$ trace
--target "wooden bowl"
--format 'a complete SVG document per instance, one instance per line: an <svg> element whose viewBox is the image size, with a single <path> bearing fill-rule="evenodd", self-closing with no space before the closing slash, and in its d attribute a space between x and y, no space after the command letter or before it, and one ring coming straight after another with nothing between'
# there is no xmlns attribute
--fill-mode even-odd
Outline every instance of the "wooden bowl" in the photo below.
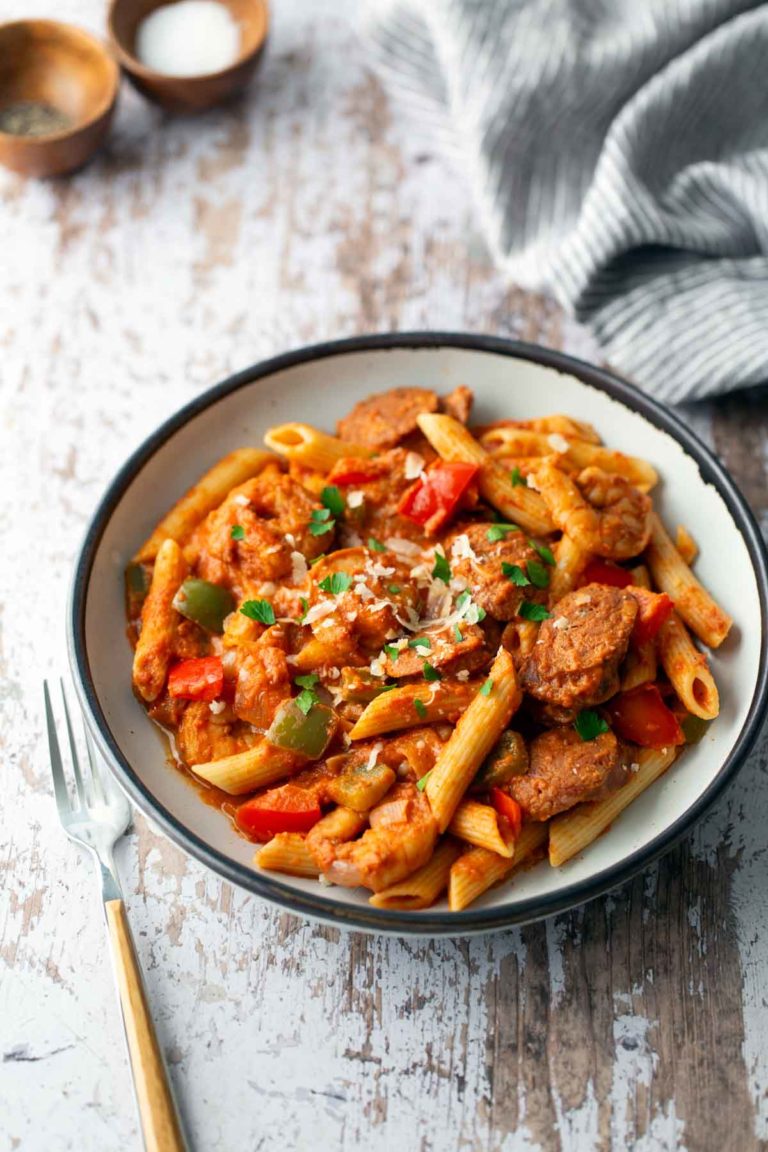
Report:
<svg viewBox="0 0 768 1152"><path fill-rule="evenodd" d="M11 22L0 25L0 111L18 103L43 102L68 116L72 123L65 129L45 135L25 136L0 131L0 163L21 174L42 177L62 174L79 168L94 154L106 135L116 102L119 84L119 69L106 48L94 37L75 26L43 19Z"/></svg>
<svg viewBox="0 0 768 1152"><path fill-rule="evenodd" d="M232 65L220 71L196 76L173 76L155 71L142 64L135 53L135 41L139 24L152 11L167 4L169 0L111 0L108 16L108 28L111 42L122 67L137 90L150 100L170 110L184 112L202 111L220 103L241 92L251 79L266 41L268 29L268 6L266 0L220 0L240 27L240 54Z"/></svg>

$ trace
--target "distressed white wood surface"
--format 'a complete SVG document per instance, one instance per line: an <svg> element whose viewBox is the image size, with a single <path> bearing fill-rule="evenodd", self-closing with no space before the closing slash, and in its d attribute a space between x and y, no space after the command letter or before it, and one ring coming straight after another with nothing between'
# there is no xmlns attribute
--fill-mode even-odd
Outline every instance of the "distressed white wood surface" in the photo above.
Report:
<svg viewBox="0 0 768 1152"><path fill-rule="evenodd" d="M595 349L553 306L504 285L491 268L463 180L429 148L367 70L355 36L353 0L326 6L284 1L276 5L273 34L259 79L246 104L198 119L169 120L126 90L107 153L70 181L30 184L0 172L0 379L4 436L0 469L3 552L0 726L3 822L0 838L0 1148L106 1152L140 1146L121 1029L90 865L62 835L54 811L41 725L40 678L64 669L63 615L72 558L91 509L124 456L167 414L215 380L266 355L309 341L387 328L456 328L519 335L587 356ZM753 1149L768 1141L768 903L766 750L763 746L726 797L682 847L613 896L540 925L471 941L435 942L376 939L308 925L220 882L139 819L117 855L156 1019L195 1149L434 1150ZM690 414L766 510L765 420L759 403ZM102 4L60 0L55 13L99 29ZM26 0L5 0L0 17L26 15Z"/></svg>

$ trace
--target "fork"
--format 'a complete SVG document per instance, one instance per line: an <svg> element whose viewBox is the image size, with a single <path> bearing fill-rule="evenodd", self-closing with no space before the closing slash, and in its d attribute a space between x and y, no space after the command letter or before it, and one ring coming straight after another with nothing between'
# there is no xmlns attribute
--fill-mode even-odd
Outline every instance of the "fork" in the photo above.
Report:
<svg viewBox="0 0 768 1152"><path fill-rule="evenodd" d="M73 731L63 682L60 681L66 730L74 778L76 798L70 799L48 684L44 682L45 709L54 793L62 826L71 839L91 852L98 866L101 889L127 1044L145 1145L149 1152L184 1152L186 1145L151 1015L113 857L113 848L130 824L131 812L127 799L102 773L90 734L84 723L88 771L82 770Z"/></svg>

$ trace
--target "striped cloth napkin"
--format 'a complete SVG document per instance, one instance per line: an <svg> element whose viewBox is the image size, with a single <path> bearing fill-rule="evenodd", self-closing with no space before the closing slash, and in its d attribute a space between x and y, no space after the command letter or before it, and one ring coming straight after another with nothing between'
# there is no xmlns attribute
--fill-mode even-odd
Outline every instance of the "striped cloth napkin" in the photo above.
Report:
<svg viewBox="0 0 768 1152"><path fill-rule="evenodd" d="M663 400L680 403L768 380L768 5L734 0L367 0L366 27L375 62L396 91L410 101L414 123L456 150L476 190L489 243L504 272L520 286L547 291L595 334L607 360Z"/></svg>

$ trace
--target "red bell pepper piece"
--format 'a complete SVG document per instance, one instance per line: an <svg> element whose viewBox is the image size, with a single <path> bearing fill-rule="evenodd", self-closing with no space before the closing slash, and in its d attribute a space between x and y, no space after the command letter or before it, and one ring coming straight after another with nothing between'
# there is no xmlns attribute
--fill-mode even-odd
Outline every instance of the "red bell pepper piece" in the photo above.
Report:
<svg viewBox="0 0 768 1152"><path fill-rule="evenodd" d="M632 743L646 747L657 748L680 745L686 741L676 715L666 706L657 685L649 683L614 697L606 706L611 718L612 727L619 736Z"/></svg>
<svg viewBox="0 0 768 1152"><path fill-rule="evenodd" d="M248 801L238 807L234 818L238 828L251 838L260 841L267 841L280 832L308 832L320 819L323 813L313 792L291 784L286 784Z"/></svg>
<svg viewBox="0 0 768 1152"><path fill-rule="evenodd" d="M627 589L635 599L638 605L638 612L632 632L632 640L638 646L647 643L655 638L664 622L670 617L674 609L674 604L671 598L665 593L657 593L641 587L632 586Z"/></svg>
<svg viewBox="0 0 768 1152"><path fill-rule="evenodd" d="M221 659L216 656L199 658L191 658L176 664L170 671L168 679L168 689L171 697L197 701L212 701L221 695L224 684L224 673Z"/></svg>
<svg viewBox="0 0 768 1152"><path fill-rule="evenodd" d="M337 460L328 476L328 483L344 486L354 484L363 484L378 479L387 474L388 466L382 462L376 460L356 457L350 457Z"/></svg>
<svg viewBox="0 0 768 1152"><path fill-rule="evenodd" d="M434 533L445 524L456 508L461 498L478 472L478 466L470 463L437 461L403 494L396 511L424 527L428 534Z"/></svg>
<svg viewBox="0 0 768 1152"><path fill-rule="evenodd" d="M619 588L623 588L632 584L632 576L630 572L608 561L601 559L591 559L583 572L583 584L595 583L607 585Z"/></svg>
<svg viewBox="0 0 768 1152"><path fill-rule="evenodd" d="M519 836L522 826L522 810L518 802L499 787L495 786L490 789L491 802L498 814L506 820L510 825L514 839Z"/></svg>

